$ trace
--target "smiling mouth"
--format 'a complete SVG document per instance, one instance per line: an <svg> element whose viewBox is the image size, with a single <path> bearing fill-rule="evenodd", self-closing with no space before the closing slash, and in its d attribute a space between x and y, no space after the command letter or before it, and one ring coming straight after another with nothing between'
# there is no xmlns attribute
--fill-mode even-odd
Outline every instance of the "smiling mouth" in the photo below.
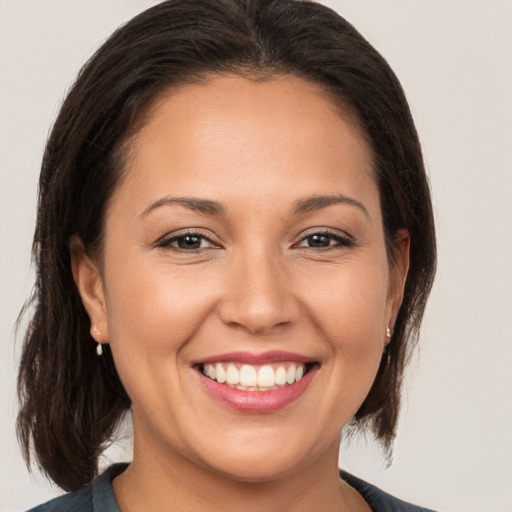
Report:
<svg viewBox="0 0 512 512"><path fill-rule="evenodd" d="M310 372L313 367L317 365L316 363L305 363L286 361L264 364L250 364L234 362L227 362L205 363L197 365L198 370L206 377L218 383L237 390L259 392L272 391L282 389L290 386L302 380L305 375Z"/></svg>

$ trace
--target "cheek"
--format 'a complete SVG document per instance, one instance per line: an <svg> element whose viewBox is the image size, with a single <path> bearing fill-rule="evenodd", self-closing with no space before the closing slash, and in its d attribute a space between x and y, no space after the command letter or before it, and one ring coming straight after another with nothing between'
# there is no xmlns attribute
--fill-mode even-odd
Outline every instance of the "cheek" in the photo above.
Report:
<svg viewBox="0 0 512 512"><path fill-rule="evenodd" d="M344 424L357 410L367 395L373 383L381 360L385 333L385 321L388 267L373 263L348 265L348 263L331 272L329 279L321 279L318 275L316 282L325 282L323 287L315 286L309 294L309 313L328 347L330 356L326 362L328 369L326 380L323 384L327 396L331 397L329 412L334 417L342 416L340 422ZM347 407L339 407L343 403Z"/></svg>
<svg viewBox="0 0 512 512"><path fill-rule="evenodd" d="M167 265L148 265L146 261L131 263L119 263L114 270L110 272L107 287L107 308L109 332L112 346L119 351L144 353L146 357L163 357L175 354L199 328L211 309L214 300L212 294L216 281L212 275L198 279L199 269L172 268Z"/></svg>
<svg viewBox="0 0 512 512"><path fill-rule="evenodd" d="M371 348L376 344L381 346L384 339L388 273L387 269L371 263L350 265L348 263L337 268L331 269L323 276L317 276L311 282L316 282L317 286L309 286L307 297L308 307L311 315L315 322L324 332L326 338L330 340L333 350L342 352L344 355L364 353L366 347Z"/></svg>
<svg viewBox="0 0 512 512"><path fill-rule="evenodd" d="M182 371L181 356L211 311L212 305L212 279L197 279L197 272L182 268L172 269L167 265L148 265L146 261L138 262L126 258L117 258L115 268L110 270L107 285L107 309L110 344L121 381L132 401L134 410L142 406L146 414L158 418L167 404L163 389L181 389L180 375ZM177 403L178 410L186 405L181 402L183 393L173 393L172 403ZM171 407L167 413L174 417L175 410Z"/></svg>

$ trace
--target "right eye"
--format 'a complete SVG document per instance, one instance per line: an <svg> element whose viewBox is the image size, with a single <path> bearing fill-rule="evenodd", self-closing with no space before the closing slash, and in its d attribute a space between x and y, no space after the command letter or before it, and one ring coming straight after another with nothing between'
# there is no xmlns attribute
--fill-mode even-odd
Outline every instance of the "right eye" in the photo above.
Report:
<svg viewBox="0 0 512 512"><path fill-rule="evenodd" d="M216 247L214 243L210 239L199 233L183 233L185 234L176 235L169 238L164 238L158 243L158 247L163 248L168 248L174 250L188 252L196 252L205 249Z"/></svg>

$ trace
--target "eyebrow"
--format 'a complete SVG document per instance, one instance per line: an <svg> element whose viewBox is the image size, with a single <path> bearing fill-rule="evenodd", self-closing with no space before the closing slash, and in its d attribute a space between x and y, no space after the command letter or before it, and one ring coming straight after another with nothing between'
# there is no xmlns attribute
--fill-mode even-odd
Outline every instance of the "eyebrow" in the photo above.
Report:
<svg viewBox="0 0 512 512"><path fill-rule="evenodd" d="M163 206L176 204L201 213L220 216L225 215L225 209L223 205L216 201L204 199L187 197L164 197L148 206L139 217L144 217L152 211Z"/></svg>
<svg viewBox="0 0 512 512"><path fill-rule="evenodd" d="M141 213L140 217L144 217L154 210L163 206L172 205L176 204L201 213L209 215L222 216L226 214L226 210L223 204L219 202L211 200L189 197L170 197L168 196L160 199L150 205ZM359 208L369 219L370 217L368 211L362 203L357 200L341 194L327 196L314 196L296 200L292 209L293 215L301 214L319 210L335 204L345 204Z"/></svg>
<svg viewBox="0 0 512 512"><path fill-rule="evenodd" d="M363 204L359 201L341 194L335 194L337 195L321 196L314 196L298 200L294 203L293 212L295 214L299 214L306 213L322 209L335 204L345 204L359 208L369 220L370 218L368 211Z"/></svg>

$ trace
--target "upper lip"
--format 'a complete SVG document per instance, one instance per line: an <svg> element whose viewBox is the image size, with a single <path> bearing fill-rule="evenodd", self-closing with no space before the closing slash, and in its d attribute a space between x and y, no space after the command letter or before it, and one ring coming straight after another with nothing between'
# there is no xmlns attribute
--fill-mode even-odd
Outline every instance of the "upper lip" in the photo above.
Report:
<svg viewBox="0 0 512 512"><path fill-rule="evenodd" d="M268 351L263 353L241 352L232 352L215 355L193 361L191 365L233 361L249 364L261 364L275 362L285 361L305 363L314 363L315 361L311 358L300 354L283 351Z"/></svg>

